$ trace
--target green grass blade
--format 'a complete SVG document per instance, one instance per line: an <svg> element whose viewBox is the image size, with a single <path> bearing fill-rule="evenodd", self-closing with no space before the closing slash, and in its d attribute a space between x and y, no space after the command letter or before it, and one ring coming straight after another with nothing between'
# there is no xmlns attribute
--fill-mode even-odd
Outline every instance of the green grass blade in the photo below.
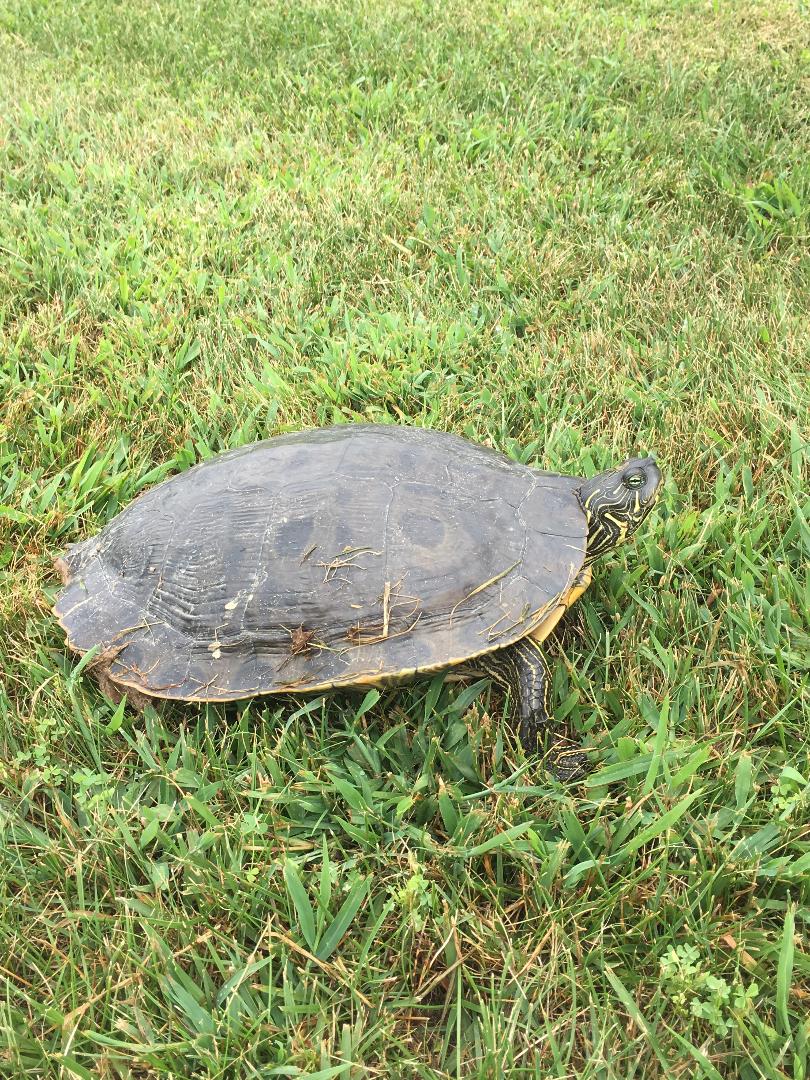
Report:
<svg viewBox="0 0 810 1080"><path fill-rule="evenodd" d="M667 811L626 842L616 854L616 860L622 860L652 840L665 833L676 824L694 802L703 795L703 790L699 789L686 796Z"/></svg>
<svg viewBox="0 0 810 1080"><path fill-rule="evenodd" d="M310 950L314 949L316 942L316 932L314 912L306 889L302 881L296 865L292 860L286 859L284 866L283 874L288 893L293 903L298 921L298 928Z"/></svg>
<svg viewBox="0 0 810 1080"><path fill-rule="evenodd" d="M777 970L776 993L776 1007L781 1029L784 1035L790 1035L791 1029L789 1011L789 997L792 981L794 963L795 947L794 941L796 904L789 901L786 910L782 936L780 946Z"/></svg>
<svg viewBox="0 0 810 1080"><path fill-rule="evenodd" d="M361 878L354 882L344 902L335 917L324 932L315 952L319 959L326 960L331 956L348 930L366 898L369 890L369 883L367 879Z"/></svg>

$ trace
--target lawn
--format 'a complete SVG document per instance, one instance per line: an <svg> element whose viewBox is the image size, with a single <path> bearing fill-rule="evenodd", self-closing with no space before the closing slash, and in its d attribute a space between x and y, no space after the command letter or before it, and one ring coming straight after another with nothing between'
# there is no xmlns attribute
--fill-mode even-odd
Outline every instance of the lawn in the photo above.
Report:
<svg viewBox="0 0 810 1080"><path fill-rule="evenodd" d="M784 0L639 0L324 2L5 0L0 20L0 1075L12 1077L633 1078L807 1079L810 1075L810 811L808 429L810 394L810 28L806 9ZM635 453L655 452L667 477L660 505L632 543L598 564L593 585L555 643L554 703L598 765L585 782L564 787L513 741L506 702L489 683L422 682L387 693L132 712L109 703L68 653L49 608L58 585L50 560L69 543L93 533L145 487L213 453L287 430L360 420L455 430L543 468L587 475Z"/></svg>

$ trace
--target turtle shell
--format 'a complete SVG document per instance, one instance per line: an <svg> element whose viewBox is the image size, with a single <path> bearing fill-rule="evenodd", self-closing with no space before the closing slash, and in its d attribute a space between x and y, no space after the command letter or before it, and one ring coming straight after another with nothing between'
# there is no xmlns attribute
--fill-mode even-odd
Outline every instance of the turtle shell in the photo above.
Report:
<svg viewBox="0 0 810 1080"><path fill-rule="evenodd" d="M216 456L142 494L94 537L72 547L61 562L67 585L54 607L72 648L84 652L98 646L114 682L156 697L220 702L259 694L304 692L387 681L421 672L450 667L535 633L566 596L586 557L586 520L576 494L579 479L540 472L452 434L396 426L348 425L277 437Z"/></svg>

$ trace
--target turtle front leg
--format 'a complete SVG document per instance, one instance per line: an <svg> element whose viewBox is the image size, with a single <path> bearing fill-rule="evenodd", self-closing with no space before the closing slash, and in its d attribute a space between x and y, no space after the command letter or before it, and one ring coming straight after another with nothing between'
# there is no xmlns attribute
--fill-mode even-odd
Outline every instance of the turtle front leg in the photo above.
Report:
<svg viewBox="0 0 810 1080"><path fill-rule="evenodd" d="M518 736L527 753L536 752L543 744L547 746L546 762L555 776L564 781L572 780L586 772L589 766L587 756L570 741L564 732L554 731L550 700L551 674L547 660L540 643L531 638L525 638L505 648L496 651L482 658L484 669L499 685L508 690L518 710L519 719Z"/></svg>

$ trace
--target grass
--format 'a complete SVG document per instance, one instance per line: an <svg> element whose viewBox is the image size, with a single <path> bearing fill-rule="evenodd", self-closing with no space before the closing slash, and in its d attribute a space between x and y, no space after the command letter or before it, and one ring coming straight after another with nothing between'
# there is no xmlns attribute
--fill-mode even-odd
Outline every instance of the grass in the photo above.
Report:
<svg viewBox="0 0 810 1080"><path fill-rule="evenodd" d="M567 0L551 5L479 0L282 4L9 0L0 13L0 614L3 630L0 663L0 1074L16 1077L347 1077L807 1078L810 1071L810 726L808 722L808 303L810 34L805 13L790 3ZM100 527L145 486L214 452L290 429L352 420L412 423L460 432L546 468L589 473L633 453L656 452L668 476L661 505L632 546L605 560L557 647L554 703L601 764L585 785L563 788L513 744L503 701L486 682L460 688L437 679L388 693L133 714L109 704L69 657L49 607L56 588L50 557Z"/></svg>

